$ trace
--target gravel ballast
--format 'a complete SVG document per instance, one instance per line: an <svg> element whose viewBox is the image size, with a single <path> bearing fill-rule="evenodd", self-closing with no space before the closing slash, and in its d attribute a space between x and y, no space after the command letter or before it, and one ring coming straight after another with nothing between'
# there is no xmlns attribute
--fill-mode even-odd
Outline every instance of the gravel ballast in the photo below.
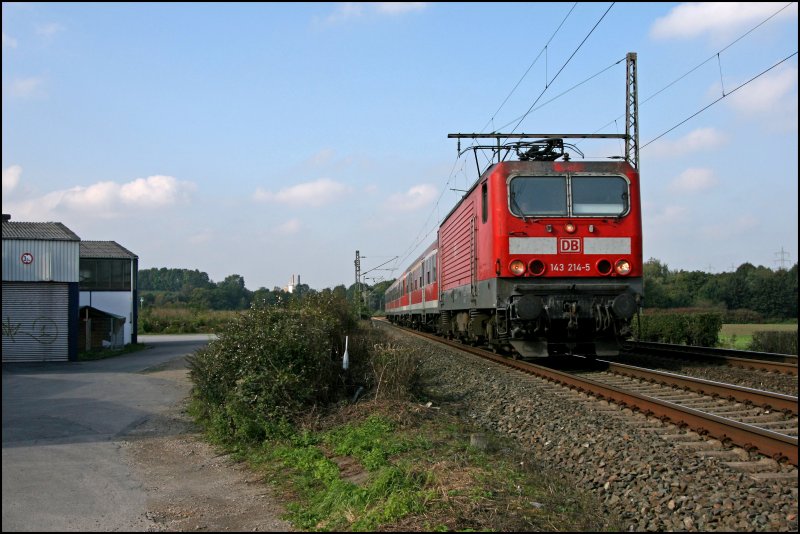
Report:
<svg viewBox="0 0 800 534"><path fill-rule="evenodd" d="M632 531L797 531L798 490L795 467L767 461L773 472L793 475L791 479L763 480L726 464L727 459L699 455L692 450L698 445L687 444L683 436L691 441L691 436L678 428L539 379L522 374L387 327L386 331L395 341L417 348L422 356L420 369L426 391L434 398L456 398L457 405L448 407L480 427L517 440L520 446L529 448L542 463L562 472L585 490L600 493L607 511L622 518L626 529ZM743 460L748 453L738 450Z"/></svg>

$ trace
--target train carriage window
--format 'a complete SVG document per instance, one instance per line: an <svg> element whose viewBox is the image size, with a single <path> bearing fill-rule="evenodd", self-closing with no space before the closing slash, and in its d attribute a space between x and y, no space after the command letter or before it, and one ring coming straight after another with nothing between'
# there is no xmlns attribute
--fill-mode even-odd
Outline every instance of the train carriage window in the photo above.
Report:
<svg viewBox="0 0 800 534"><path fill-rule="evenodd" d="M511 212L518 216L567 216L567 180L565 176L517 176L510 181L509 188L509 201Z"/></svg>
<svg viewBox="0 0 800 534"><path fill-rule="evenodd" d="M628 185L626 180L621 177L597 176L572 176L571 180L572 192L572 210L574 215L613 216L623 215L628 209Z"/></svg>

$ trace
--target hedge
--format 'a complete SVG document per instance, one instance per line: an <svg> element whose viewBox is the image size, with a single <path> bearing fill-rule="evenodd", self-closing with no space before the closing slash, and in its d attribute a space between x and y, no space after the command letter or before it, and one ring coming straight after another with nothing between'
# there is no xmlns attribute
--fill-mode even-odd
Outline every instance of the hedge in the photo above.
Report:
<svg viewBox="0 0 800 534"><path fill-rule="evenodd" d="M796 330L791 332L785 331L755 331L749 349L753 351L774 353L781 354L789 354L798 355L798 333Z"/></svg>
<svg viewBox="0 0 800 534"><path fill-rule="evenodd" d="M648 314L641 316L634 320L633 328L634 334L638 340L644 341L712 347L717 345L719 333L723 323L722 314L714 312L710 313L668 313Z"/></svg>

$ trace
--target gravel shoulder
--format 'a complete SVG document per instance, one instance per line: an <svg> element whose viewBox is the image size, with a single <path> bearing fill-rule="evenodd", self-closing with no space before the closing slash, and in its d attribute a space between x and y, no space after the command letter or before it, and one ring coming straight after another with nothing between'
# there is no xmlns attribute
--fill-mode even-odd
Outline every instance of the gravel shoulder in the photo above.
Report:
<svg viewBox="0 0 800 534"><path fill-rule="evenodd" d="M543 380L489 365L485 362L386 327L387 332L396 342L418 347L426 354L420 365L421 374L428 377L428 388L447 398L457 399L462 417L500 436L516 440L544 464L569 476L580 489L599 494L608 512L618 514L626 531L797 531L798 505L797 470L790 466L773 466L776 475L789 474L793 483L774 479L756 480L746 472L733 468L724 460L701 453L707 446L696 447L693 442L703 439L679 428L555 385Z"/></svg>
<svg viewBox="0 0 800 534"><path fill-rule="evenodd" d="M284 511L282 506L275 498L272 488L246 467L202 440L200 432L186 412L186 402L191 385L184 359L180 358L167 364L148 370L150 376L172 382L185 393L184 400L150 417L128 430L121 443L132 471L142 483L146 492L148 531L277 531L284 532L294 530L289 523L280 518Z"/></svg>

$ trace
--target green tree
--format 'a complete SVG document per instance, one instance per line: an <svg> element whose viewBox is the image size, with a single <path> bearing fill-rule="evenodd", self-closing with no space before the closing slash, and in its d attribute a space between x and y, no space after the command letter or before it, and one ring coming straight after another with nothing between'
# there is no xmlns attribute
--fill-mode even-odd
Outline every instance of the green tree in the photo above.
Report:
<svg viewBox="0 0 800 534"><path fill-rule="evenodd" d="M217 284L216 291L216 298L212 300L212 304L217 309L228 309L232 310L241 309L247 309L250 305L252 293L246 289L244 278L240 275L234 274L226 277L225 280Z"/></svg>

